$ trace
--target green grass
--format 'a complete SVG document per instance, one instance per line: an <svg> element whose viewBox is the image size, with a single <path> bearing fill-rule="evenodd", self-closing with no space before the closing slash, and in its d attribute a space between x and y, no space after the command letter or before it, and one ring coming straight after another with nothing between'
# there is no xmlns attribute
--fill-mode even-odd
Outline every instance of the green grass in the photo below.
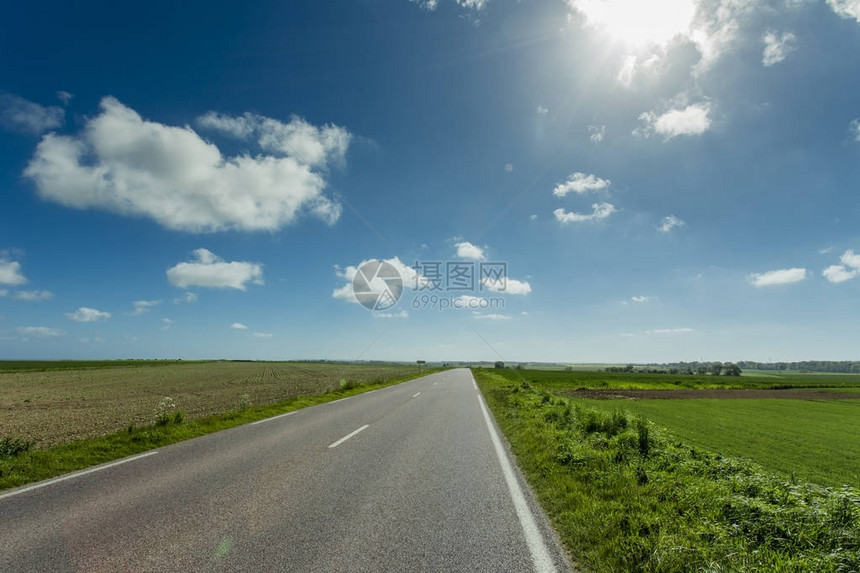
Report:
<svg viewBox="0 0 860 573"><path fill-rule="evenodd" d="M563 371L499 369L493 371L509 380L525 380L545 388L636 389L716 389L720 388L735 389L746 388L763 389L787 387L796 388L860 388L860 374L796 373L777 375L769 372L763 376L756 376L752 373L738 377L701 375L669 374L651 374L632 372Z"/></svg>
<svg viewBox="0 0 860 573"><path fill-rule="evenodd" d="M526 381L513 380L503 374L487 370L474 372L477 382L516 457L517 462L580 570L677 572L686 571L857 571L860 567L860 491L850 488L831 490L774 475L748 461L723 457L687 444L669 432L623 413L584 407L575 400L555 396Z"/></svg>
<svg viewBox="0 0 860 573"><path fill-rule="evenodd" d="M0 450L0 490L19 486L64 474L178 442L273 416L403 382L418 377L418 373L380 381L348 384L345 388L321 394L290 399L266 406L252 407L243 406L238 410L187 421L180 410L163 411L165 415L152 425L136 428L131 424L127 429L92 439L78 440L43 449L32 449L29 443L23 443L13 438L4 438L0 443L8 445ZM438 371L433 369L422 372L421 376Z"/></svg>
<svg viewBox="0 0 860 573"><path fill-rule="evenodd" d="M723 400L714 399L689 400L578 400L584 404L607 411L623 410L649 419L685 442L730 456L749 458L769 469L828 486L839 486L845 484L860 488L860 400L834 400L822 401L775 399Z"/></svg>

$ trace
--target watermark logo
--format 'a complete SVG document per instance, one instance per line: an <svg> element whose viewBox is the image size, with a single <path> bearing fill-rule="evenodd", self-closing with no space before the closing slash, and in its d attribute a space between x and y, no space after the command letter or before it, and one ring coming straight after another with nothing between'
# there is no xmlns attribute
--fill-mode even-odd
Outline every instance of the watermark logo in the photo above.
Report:
<svg viewBox="0 0 860 573"><path fill-rule="evenodd" d="M356 299L362 306L374 311L381 311L393 307L401 297L403 288L403 280L399 271L392 265L384 261L372 260L361 265L358 269L353 280L353 292Z"/></svg>
<svg viewBox="0 0 860 573"><path fill-rule="evenodd" d="M463 309L476 311L505 308L505 300L502 296L488 297L489 292L504 294L508 290L507 262L416 261L412 268L395 261L369 260L358 267L352 280L352 293L356 301L371 311L385 311L396 305L401 298L405 289L411 289L415 295L409 305L412 309L431 310Z"/></svg>

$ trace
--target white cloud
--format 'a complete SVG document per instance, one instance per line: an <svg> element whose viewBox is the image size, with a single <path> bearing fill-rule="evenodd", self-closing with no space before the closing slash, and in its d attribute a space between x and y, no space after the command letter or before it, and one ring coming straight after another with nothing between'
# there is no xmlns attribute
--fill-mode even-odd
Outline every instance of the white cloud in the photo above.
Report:
<svg viewBox="0 0 860 573"><path fill-rule="evenodd" d="M432 11L436 9L438 4L438 0L410 0L411 2L416 4L420 7L427 10Z"/></svg>
<svg viewBox="0 0 860 573"><path fill-rule="evenodd" d="M855 118L857 119L852 120L849 125L850 133L853 138L856 142L860 142L860 118Z"/></svg>
<svg viewBox="0 0 860 573"><path fill-rule="evenodd" d="M657 296L632 296L631 299L633 302L640 303L651 302L657 300Z"/></svg>
<svg viewBox="0 0 860 573"><path fill-rule="evenodd" d="M174 322L172 319L165 317L161 319L162 323L169 325L173 324Z"/></svg>
<svg viewBox="0 0 860 573"><path fill-rule="evenodd" d="M69 319L78 322L93 322L110 319L112 313L100 311L96 309L85 307L81 307L73 312L65 314Z"/></svg>
<svg viewBox="0 0 860 573"><path fill-rule="evenodd" d="M621 59L618 81L628 87L632 86L636 77L646 70L653 75L671 70L674 66L661 64L677 54L679 46L685 53L687 45L694 47L699 59L690 61L689 68L691 79L695 80L707 72L736 45L742 29L751 19L754 10L770 10L769 4L754 0L662 0L658 2L645 2L641 0L566 0L567 4L585 24L601 30L627 48ZM833 3L847 4L846 0L828 0ZM858 0L847 0L854 3Z"/></svg>
<svg viewBox="0 0 860 573"><path fill-rule="evenodd" d="M4 289L0 289L0 297L4 297L8 295L8 290Z"/></svg>
<svg viewBox="0 0 860 573"><path fill-rule="evenodd" d="M22 336L29 337L57 337L65 335L65 332L59 329L47 327L26 326L28 327L20 327L16 329L17 333Z"/></svg>
<svg viewBox="0 0 860 573"><path fill-rule="evenodd" d="M539 115L544 115L548 113L550 111L549 110L541 105L538 105L536 110Z"/></svg>
<svg viewBox="0 0 860 573"><path fill-rule="evenodd" d="M143 314L149 311L153 307L161 303L161 300L139 300L137 301L133 301L134 312L130 313L134 316L138 316Z"/></svg>
<svg viewBox="0 0 860 573"><path fill-rule="evenodd" d="M855 278L859 272L853 269L849 269L842 265L831 265L822 271L822 275L829 281L833 283L840 283Z"/></svg>
<svg viewBox="0 0 860 573"><path fill-rule="evenodd" d="M173 302L176 304L185 303L196 303L198 300L198 294L188 291L187 291L182 295L178 297L174 298Z"/></svg>
<svg viewBox="0 0 860 573"><path fill-rule="evenodd" d="M602 190L610 186L611 181L607 179L602 179L592 174L587 174L580 172L575 172L570 175L566 181L557 185L553 190L553 194L558 197L563 197L572 191L578 194L584 194L593 191Z"/></svg>
<svg viewBox="0 0 860 573"><path fill-rule="evenodd" d="M54 106L46 107L32 102L13 94L0 92L0 123L7 129L36 135L63 126L65 112L62 108Z"/></svg>
<svg viewBox="0 0 860 573"><path fill-rule="evenodd" d="M482 285L492 292L503 292L507 294L518 295L526 295L530 293L532 289L528 282L510 278L502 279L492 279L489 277L484 277L481 281Z"/></svg>
<svg viewBox="0 0 860 573"><path fill-rule="evenodd" d="M462 7L479 11L488 5L490 0L456 0L457 4Z"/></svg>
<svg viewBox="0 0 860 573"><path fill-rule="evenodd" d="M678 334L694 332L693 328L683 327L682 328L664 329L656 329L645 331L645 334Z"/></svg>
<svg viewBox="0 0 860 573"><path fill-rule="evenodd" d="M68 104L74 96L70 93L66 91L60 90L55 93L55 95L64 105L68 105Z"/></svg>
<svg viewBox="0 0 860 573"><path fill-rule="evenodd" d="M822 273L827 280L833 283L840 283L854 278L860 274L860 255L855 254L852 249L847 249L840 258L840 264L827 267Z"/></svg>
<svg viewBox="0 0 860 573"><path fill-rule="evenodd" d="M627 88L632 88L637 78L644 77L652 80L657 78L663 67L665 55L661 48L658 53L644 54L631 54L624 57L622 65L616 77L617 81Z"/></svg>
<svg viewBox="0 0 860 573"><path fill-rule="evenodd" d="M171 285L183 288L194 286L212 288L232 288L245 291L248 283L259 285L264 284L262 265L257 263L245 262L225 262L210 251L204 248L193 250L194 260L180 263L166 270L168 279Z"/></svg>
<svg viewBox="0 0 860 573"><path fill-rule="evenodd" d="M486 256L483 248L476 246L469 242L460 242L453 245L457 248L456 255L457 257L462 258L479 261L485 260Z"/></svg>
<svg viewBox="0 0 860 573"><path fill-rule="evenodd" d="M669 215L662 220L659 229L659 231L663 233L667 233L673 229L673 228L685 226L686 224L684 221L673 215Z"/></svg>
<svg viewBox="0 0 860 573"><path fill-rule="evenodd" d="M11 261L1 258L0 259L0 284L10 285L14 286L26 283L28 281L21 272L21 265L16 261Z"/></svg>
<svg viewBox="0 0 860 573"><path fill-rule="evenodd" d="M327 159L339 159L345 151L349 136L344 130L330 126L317 128L295 117L289 124L255 116L259 147L270 154L224 156L215 145L204 140L190 127L176 127L142 119L136 112L110 96L101 101L101 113L87 121L81 133L75 136L49 134L43 137L23 174L33 180L41 197L75 209L98 208L130 216L145 216L170 229L195 232L275 230L294 222L304 213L312 214L331 224L340 217L341 206L322 195L327 183L323 175ZM220 121L243 119L214 116L206 126L213 127Z"/></svg>
<svg viewBox="0 0 860 573"><path fill-rule="evenodd" d="M590 214L581 214L573 212L568 212L561 208L554 210L553 214L560 223L565 224L577 222L586 222L603 220L616 211L615 207L611 204L605 203L596 203L592 205L593 212Z"/></svg>
<svg viewBox="0 0 860 573"><path fill-rule="evenodd" d="M529 219L532 221L534 221L538 219L538 215L537 214L533 214L529 216Z"/></svg>
<svg viewBox="0 0 860 573"><path fill-rule="evenodd" d="M788 54L795 49L796 36L789 32L779 34L772 30L768 30L764 35L762 39L765 46L763 51L762 60L763 66L768 67L785 60Z"/></svg>
<svg viewBox="0 0 860 573"><path fill-rule="evenodd" d="M48 291L30 290L25 291L19 291L13 294L13 298L26 301L35 302L39 302L51 299L54 296L52 292Z"/></svg>
<svg viewBox="0 0 860 573"><path fill-rule="evenodd" d="M587 129L588 129L588 137L590 142L597 143L602 142L605 136L605 125L589 125Z"/></svg>
<svg viewBox="0 0 860 573"><path fill-rule="evenodd" d="M661 135L667 140L680 136L700 135L709 129L711 125L710 112L710 105L706 103L687 105L684 109L672 109L660 115L653 112L645 112L638 117L645 125L634 130L633 134L648 137L653 133Z"/></svg>
<svg viewBox="0 0 860 573"><path fill-rule="evenodd" d="M845 19L855 19L860 24L860 0L827 0L828 4L837 15Z"/></svg>
<svg viewBox="0 0 860 573"><path fill-rule="evenodd" d="M697 12L688 38L696 45L701 57L694 71L698 76L707 71L725 54L730 50L737 38L740 30L750 12L761 5L757 0L718 0L707 2L699 2Z"/></svg>
<svg viewBox="0 0 860 573"><path fill-rule="evenodd" d="M794 283L804 280L807 276L807 270L804 268L791 268L769 271L762 273L754 273L749 275L748 279L754 286L758 287L778 285Z"/></svg>
<svg viewBox="0 0 860 573"><path fill-rule="evenodd" d="M230 116L209 112L196 120L199 127L219 131L237 139L250 139L253 135L263 151L296 158L312 167L323 167L330 162L343 162L352 137L348 131L338 126L328 125L319 128L294 115L288 123L247 112L241 116Z"/></svg>
<svg viewBox="0 0 860 573"><path fill-rule="evenodd" d="M249 327L241 323L236 322L238 323L231 323L230 328L234 329L243 330L247 330L250 328Z"/></svg>
<svg viewBox="0 0 860 573"><path fill-rule="evenodd" d="M409 314L405 310L401 310L398 312L379 312L373 313L374 318L393 319L409 319Z"/></svg>
<svg viewBox="0 0 860 573"><path fill-rule="evenodd" d="M253 336L261 338L269 338L273 337L273 333L259 332L252 332Z"/></svg>
<svg viewBox="0 0 860 573"><path fill-rule="evenodd" d="M500 314L475 314L474 318L478 320L484 320L497 321L510 320L511 317L506 315Z"/></svg>

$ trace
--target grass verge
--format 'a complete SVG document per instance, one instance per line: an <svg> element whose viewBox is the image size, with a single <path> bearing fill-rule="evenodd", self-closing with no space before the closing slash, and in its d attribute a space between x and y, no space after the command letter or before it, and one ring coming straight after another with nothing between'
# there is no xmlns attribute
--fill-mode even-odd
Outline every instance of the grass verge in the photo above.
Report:
<svg viewBox="0 0 860 573"><path fill-rule="evenodd" d="M186 422L183 412L173 410L167 405L161 408L153 425L139 428L131 425L125 430L91 439L79 440L43 449L32 449L30 444L7 436L0 441L0 490L11 488L39 481L218 431L281 414L404 382L437 371L430 371L379 381L342 384L340 389L322 394L293 398L269 405L256 407L246 407L236 411L221 413Z"/></svg>
<svg viewBox="0 0 860 573"><path fill-rule="evenodd" d="M727 458L687 445L643 419L634 419L620 411L610 412L581 406L574 401L534 389L527 381L513 381L493 372L475 371L476 379L498 423L510 443L518 463L573 558L581 569L600 571L857 571L860 567L860 491L850 488L831 489L787 480L768 473L751 462Z"/></svg>

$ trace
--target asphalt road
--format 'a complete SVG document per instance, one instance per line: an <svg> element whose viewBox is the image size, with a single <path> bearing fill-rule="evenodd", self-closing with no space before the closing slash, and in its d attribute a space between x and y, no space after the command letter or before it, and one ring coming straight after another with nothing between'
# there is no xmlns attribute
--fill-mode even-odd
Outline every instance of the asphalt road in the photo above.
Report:
<svg viewBox="0 0 860 573"><path fill-rule="evenodd" d="M213 434L47 482L0 493L0 571L293 571L304 572L449 571L490 572L563 571L568 569L556 539L511 460L468 370L460 369L427 376L409 382Z"/></svg>

